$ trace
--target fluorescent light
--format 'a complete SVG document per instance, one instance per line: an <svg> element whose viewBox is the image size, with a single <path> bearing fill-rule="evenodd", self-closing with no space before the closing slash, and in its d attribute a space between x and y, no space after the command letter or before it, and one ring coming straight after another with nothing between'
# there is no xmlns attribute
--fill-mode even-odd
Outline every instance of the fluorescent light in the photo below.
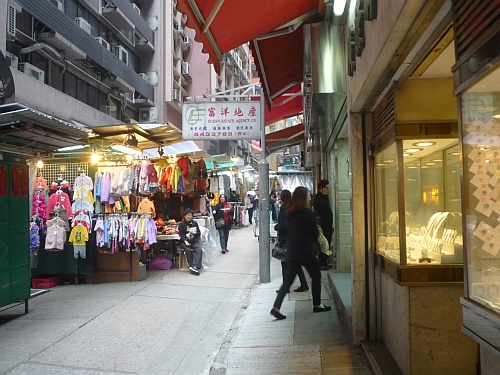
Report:
<svg viewBox="0 0 500 375"><path fill-rule="evenodd" d="M346 4L346 0L335 0L334 3L333 9L334 13L334 15L339 16L341 16L344 12L344 11Z"/></svg>
<svg viewBox="0 0 500 375"><path fill-rule="evenodd" d="M111 148L117 151L128 154L137 155L141 155L142 153L142 151L125 146L121 145L111 145Z"/></svg>
<svg viewBox="0 0 500 375"><path fill-rule="evenodd" d="M87 145L77 145L73 146L70 146L57 149L55 150L59 152L70 151L85 148L90 146Z"/></svg>

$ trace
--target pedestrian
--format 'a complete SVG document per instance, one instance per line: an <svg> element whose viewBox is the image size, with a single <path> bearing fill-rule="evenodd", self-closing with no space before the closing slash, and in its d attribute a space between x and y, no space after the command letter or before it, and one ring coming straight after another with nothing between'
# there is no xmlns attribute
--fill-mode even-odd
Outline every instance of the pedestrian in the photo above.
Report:
<svg viewBox="0 0 500 375"><path fill-rule="evenodd" d="M329 180L323 179L319 181L317 188L317 193L314 197L313 204L314 210L317 216L320 220L320 225L324 235L326 237L329 247L333 233L333 215L329 200ZM321 270L328 270L330 267L328 263L328 256L320 251L318 255L318 261Z"/></svg>
<svg viewBox="0 0 500 375"><path fill-rule="evenodd" d="M321 274L315 253L315 242L318 238L319 232L314 214L309 207L310 201L307 187L299 186L294 191L288 207L286 216L288 228L287 245L288 253L287 267L285 279L278 292L273 307L270 312L276 319L281 320L287 317L280 312L281 305L295 278L300 267L304 265L312 280L312 288L313 312L323 312L332 310L330 306L326 306L321 303Z"/></svg>
<svg viewBox="0 0 500 375"><path fill-rule="evenodd" d="M198 223L193 220L193 212L190 208L184 209L184 220L178 225L178 232L180 239L180 247L184 250L190 272L195 275L200 276L199 270L202 268L202 257L201 234Z"/></svg>
<svg viewBox="0 0 500 375"><path fill-rule="evenodd" d="M253 213L253 202L252 195L249 193L248 193L246 198L245 199L245 207L248 213L249 221L250 225L252 225Z"/></svg>
<svg viewBox="0 0 500 375"><path fill-rule="evenodd" d="M278 238L277 243L281 245L286 245L287 242L288 232L286 213L291 197L291 192L285 189L281 193L281 205L278 216L278 222L275 226L275 230L276 230L278 234ZM300 282L301 286L293 290L296 292L301 292L309 290L308 284L303 271L302 267L300 267L297 273L299 277ZM285 279L287 267L288 264L286 260L281 262L283 282L285 282ZM277 289L276 292L280 292Z"/></svg>
<svg viewBox="0 0 500 375"><path fill-rule="evenodd" d="M233 218L232 215L232 205L228 202L225 194L221 194L219 197L219 202L214 206L213 213L215 221L220 219L224 219L224 226L218 229L219 233L221 249L221 253L225 254L229 251L227 247L228 243L229 231L230 231Z"/></svg>

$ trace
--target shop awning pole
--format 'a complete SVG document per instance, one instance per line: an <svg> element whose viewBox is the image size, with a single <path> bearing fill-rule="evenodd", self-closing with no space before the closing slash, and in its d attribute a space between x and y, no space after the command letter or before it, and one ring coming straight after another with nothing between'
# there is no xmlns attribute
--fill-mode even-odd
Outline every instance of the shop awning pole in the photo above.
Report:
<svg viewBox="0 0 500 375"><path fill-rule="evenodd" d="M260 283L266 283L270 282L270 226L269 203L270 199L269 192L269 165L266 159L266 147L265 124L265 112L264 91L261 85L260 90L261 124L261 158L259 164L259 259Z"/></svg>

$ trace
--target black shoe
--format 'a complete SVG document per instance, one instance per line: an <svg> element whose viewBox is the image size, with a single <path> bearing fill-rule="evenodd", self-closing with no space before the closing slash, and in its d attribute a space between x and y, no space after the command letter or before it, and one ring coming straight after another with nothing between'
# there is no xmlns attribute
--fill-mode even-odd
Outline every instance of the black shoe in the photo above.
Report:
<svg viewBox="0 0 500 375"><path fill-rule="evenodd" d="M279 290L280 289L276 290L276 293L280 292L279 291ZM290 290L288 290L287 293L290 293Z"/></svg>
<svg viewBox="0 0 500 375"><path fill-rule="evenodd" d="M307 291L309 290L309 287L307 286L301 286L293 290L296 292L300 292Z"/></svg>
<svg viewBox="0 0 500 375"><path fill-rule="evenodd" d="M270 312L270 314L274 316L277 320L281 320L286 319L286 316L281 313L280 311L273 308Z"/></svg>
<svg viewBox="0 0 500 375"><path fill-rule="evenodd" d="M195 268L193 267L189 267L190 272L194 275L200 276L198 275L200 275L199 271Z"/></svg>
<svg viewBox="0 0 500 375"><path fill-rule="evenodd" d="M323 305L323 307L319 306L314 306L313 308L313 312L317 313L318 312L323 312L330 311L332 307Z"/></svg>

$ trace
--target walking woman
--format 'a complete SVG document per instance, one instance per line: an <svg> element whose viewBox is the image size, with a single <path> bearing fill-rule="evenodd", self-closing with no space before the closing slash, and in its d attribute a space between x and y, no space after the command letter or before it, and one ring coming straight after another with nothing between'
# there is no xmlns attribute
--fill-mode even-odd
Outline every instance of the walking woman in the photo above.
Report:
<svg viewBox="0 0 500 375"><path fill-rule="evenodd" d="M279 210L278 219L278 224L276 224L275 229L278 233L278 243L284 242L286 245L288 234L288 229L286 213L291 197L291 192L285 189L281 193L281 206ZM297 272L299 277L300 282L301 286L293 290L296 292L301 292L309 290L309 288L302 267L300 267ZM288 264L287 261L281 261L283 281L284 283ZM275 291L279 293L279 290Z"/></svg>
<svg viewBox="0 0 500 375"><path fill-rule="evenodd" d="M295 278L300 267L304 265L312 280L313 312L321 312L330 311L332 307L321 304L321 272L315 254L314 242L317 240L319 234L314 213L309 209L310 199L307 188L300 186L294 190L287 212L288 236L287 242L288 254L287 268L285 279L277 294L273 307L270 312L276 319L281 320L287 317L280 312L281 305Z"/></svg>
<svg viewBox="0 0 500 375"><path fill-rule="evenodd" d="M219 197L219 202L214 206L213 210L214 220L216 221L223 218L225 225L218 229L219 233L220 240L220 244L222 249L222 255L229 251L227 247L229 234L233 218L232 217L232 205L228 202L225 194L221 194Z"/></svg>

